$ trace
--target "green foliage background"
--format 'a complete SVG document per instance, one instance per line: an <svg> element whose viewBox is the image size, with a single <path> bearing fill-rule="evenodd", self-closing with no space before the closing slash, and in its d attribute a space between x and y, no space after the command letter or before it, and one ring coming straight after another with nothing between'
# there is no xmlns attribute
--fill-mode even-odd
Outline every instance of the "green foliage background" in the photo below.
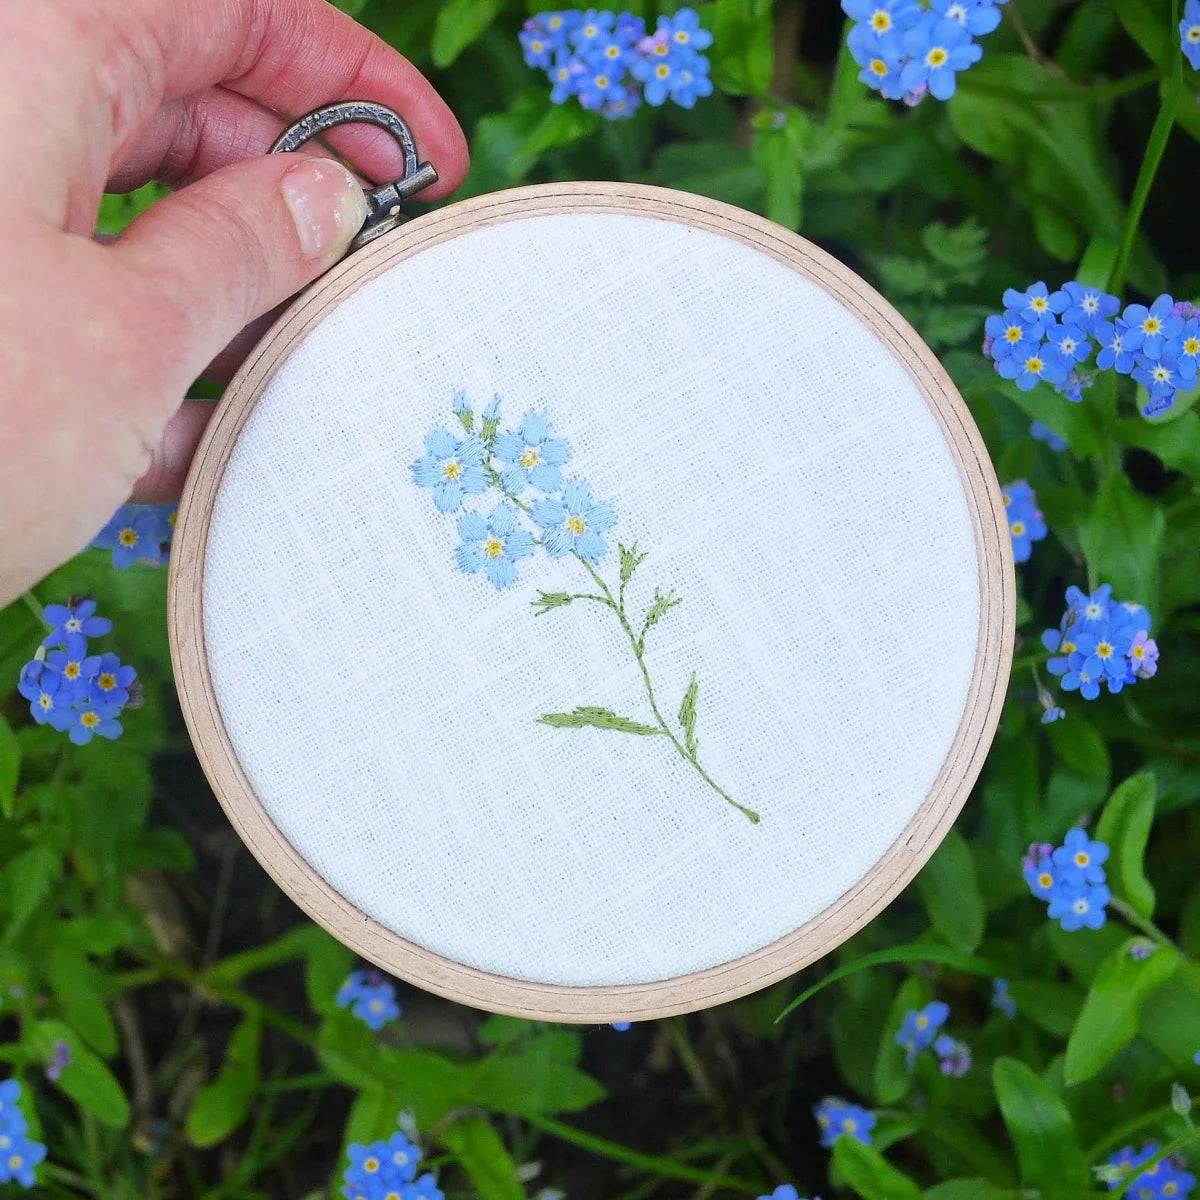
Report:
<svg viewBox="0 0 1200 1200"><path fill-rule="evenodd" d="M1029 478L1052 530L1019 573L1021 643L996 747L959 824L905 897L828 960L791 982L715 1012L613 1034L487 1018L402 989L406 1017L378 1036L332 1006L351 954L292 910L228 832L190 753L173 694L164 629L164 574L144 567L116 574L101 551L85 553L38 586L39 603L92 593L116 622L113 643L140 670L147 696L119 741L78 749L30 722L17 696L0 705L0 1056L27 1085L26 1116L50 1147L41 1195L252 1197L330 1195L345 1143L389 1134L401 1109L414 1117L449 1196L515 1200L559 1187L575 1200L764 1194L780 1182L873 1200L994 1200L1110 1194L1091 1172L1117 1147L1151 1137L1200 1156L1183 1091L1200 1074L1200 756L1195 683L1200 662L1200 389L1154 423L1106 375L1076 407L1044 388L1024 394L998 378L977 348L1004 287L1077 278L1137 297L1200 298L1200 235L1195 200L1200 78L1182 63L1169 0L1010 0L1003 23L949 104L889 105L859 85L833 0L720 0L695 5L716 39L711 54L717 93L690 112L668 106L619 124L549 101L543 75L524 66L515 34L527 12L507 0L358 0L343 5L432 76L470 134L473 167L459 197L546 179L626 179L694 191L759 212L820 243L874 282L937 351L969 403L1003 479ZM1068 585L1104 581L1151 608L1163 661L1158 678L1041 727L1029 672ZM1118 902L1105 929L1065 935L1028 896L1017 867L1027 842L1057 839L1082 819L1114 846L1109 875ZM976 1065L962 1080L943 1078L928 1054L910 1074L892 1037L905 1011L934 996L950 1001L952 1033L971 1044ZM880 1115L873 1148L842 1138L832 1156L819 1148L810 1108L828 1092L869 1105ZM0 612L0 678L14 680L42 633L28 604ZM106 199L99 226L116 233L158 192ZM1020 1015L1011 1022L988 1007L992 975L1009 977ZM1034 417L1068 441L1059 456L1027 436ZM61 1039L74 1059L55 1084L41 1074ZM913 613L913 634L938 653L938 633ZM1134 938L1157 946L1147 959L1130 957Z"/></svg>

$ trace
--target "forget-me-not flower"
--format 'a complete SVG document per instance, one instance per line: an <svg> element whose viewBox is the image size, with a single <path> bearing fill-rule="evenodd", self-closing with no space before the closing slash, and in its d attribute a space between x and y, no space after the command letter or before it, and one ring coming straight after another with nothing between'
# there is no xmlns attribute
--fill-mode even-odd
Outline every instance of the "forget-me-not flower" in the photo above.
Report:
<svg viewBox="0 0 1200 1200"><path fill-rule="evenodd" d="M561 498L548 498L534 503L531 512L532 520L543 529L542 545L550 557L555 558L574 552L593 565L606 553L607 544L602 535L616 524L616 514L611 503L593 501L590 487L583 481L573 480L566 484Z"/></svg>
<svg viewBox="0 0 1200 1200"><path fill-rule="evenodd" d="M43 609L43 620L54 628L43 640L42 646L50 647L62 645L65 638L71 635L81 635L87 638L102 636L112 631L112 621L95 615L97 605L95 600L85 599L73 604L50 604Z"/></svg>
<svg viewBox="0 0 1200 1200"><path fill-rule="evenodd" d="M932 9L946 19L955 20L974 36L985 35L995 30L1000 23L1001 15L999 7L990 0L931 0Z"/></svg>
<svg viewBox="0 0 1200 1200"><path fill-rule="evenodd" d="M489 485L489 476L483 465L487 447L480 437L472 434L460 440L445 429L436 429L426 437L426 455L413 463L411 469L413 478L417 485L432 488L435 507L442 512L455 512L460 508L465 497L486 491Z"/></svg>
<svg viewBox="0 0 1200 1200"><path fill-rule="evenodd" d="M1006 1018L1011 1019L1015 1018L1017 1014L1017 1007L1015 1001L1009 992L1010 985L1008 980L1002 977L996 977L993 981L993 991L991 999L992 1006L1002 1013Z"/></svg>
<svg viewBox="0 0 1200 1200"><path fill-rule="evenodd" d="M1083 829L1074 828L1066 835L1063 845L1054 850L1052 857L1053 864L1061 869L1074 868L1081 872L1086 882L1096 884L1104 882L1105 874L1103 867L1109 856L1109 847L1103 842L1090 840Z"/></svg>
<svg viewBox="0 0 1200 1200"><path fill-rule="evenodd" d="M1136 365L1132 346L1128 343L1126 331L1122 323L1098 320L1093 327L1093 333L1100 346L1096 364L1102 370L1112 369L1121 374L1130 374Z"/></svg>
<svg viewBox="0 0 1200 1200"><path fill-rule="evenodd" d="M1049 343L1069 370L1077 363L1086 361L1091 352L1091 344L1086 332L1082 327L1073 324L1063 323L1052 328L1047 335Z"/></svg>
<svg viewBox="0 0 1200 1200"><path fill-rule="evenodd" d="M1021 343L1030 341L1029 335L1030 325L1016 309L1008 309L1002 314L993 314L985 320L985 332L992 340L989 352L991 357L997 361L1011 355Z"/></svg>
<svg viewBox="0 0 1200 1200"><path fill-rule="evenodd" d="M130 696L129 690L137 678L137 671L131 666L122 664L116 654L110 652L97 657L96 667L89 680L89 698L94 705L114 705L122 706L128 703Z"/></svg>
<svg viewBox="0 0 1200 1200"><path fill-rule="evenodd" d="M920 1010L913 1010L906 1013L894 1039L906 1052L906 1063L910 1070L913 1066L918 1053L932 1045L938 1031L949 1017L949 1006L942 1001L933 1001Z"/></svg>
<svg viewBox="0 0 1200 1200"><path fill-rule="evenodd" d="M153 565L162 563L162 550L160 520L152 506L138 505L124 505L113 517L91 543L91 547L112 550L112 566L117 569L125 569L140 561Z"/></svg>
<svg viewBox="0 0 1200 1200"><path fill-rule="evenodd" d="M535 543L532 534L520 527L517 510L509 503L500 503L486 519L480 513L468 513L459 518L458 529L462 542L455 552L455 563L466 574L483 573L497 590L510 587L517 579L516 563L534 553Z"/></svg>
<svg viewBox="0 0 1200 1200"><path fill-rule="evenodd" d="M1063 285L1062 290L1071 302L1062 314L1063 324L1075 324L1091 331L1094 320L1110 320L1120 309L1120 301L1118 297L1108 294L1097 288L1087 287L1074 280Z"/></svg>
<svg viewBox="0 0 1200 1200"><path fill-rule="evenodd" d="M1174 299L1168 294L1162 294L1148 307L1136 304L1127 306L1121 318L1127 327L1126 345L1131 349L1141 349L1144 354L1152 358L1157 358L1168 340L1175 337L1183 328L1183 319L1173 313ZM1130 336L1136 341L1136 345L1131 343Z"/></svg>
<svg viewBox="0 0 1200 1200"><path fill-rule="evenodd" d="M1193 70L1200 70L1200 0L1186 0L1183 17L1180 23L1181 49Z"/></svg>
<svg viewBox="0 0 1200 1200"><path fill-rule="evenodd" d="M1023 292L1010 288L1003 293L1004 309L1016 311L1035 332L1045 335L1055 326L1057 314L1064 312L1070 303L1070 298L1064 290L1050 293L1044 281L1038 281Z"/></svg>
<svg viewBox="0 0 1200 1200"><path fill-rule="evenodd" d="M73 719L72 723L66 727L71 741L77 745L87 745L94 736L98 736L111 740L121 736L122 727L118 719L122 707L118 704L95 704L85 702L77 705L70 715Z"/></svg>
<svg viewBox="0 0 1200 1200"><path fill-rule="evenodd" d="M1023 391L1031 391L1041 379L1055 384L1063 382L1067 375L1068 369L1051 347L1045 346L1031 340L1027 340L1018 344L1010 355L997 361L996 370L1004 378L1015 381L1017 388Z"/></svg>
<svg viewBox="0 0 1200 1200"><path fill-rule="evenodd" d="M848 1136L865 1144L870 1144L872 1131L876 1123L875 1115L862 1107L842 1101L833 1097L825 1097L814 1110L815 1118L821 1131L820 1145L831 1148L841 1136Z"/></svg>
<svg viewBox="0 0 1200 1200"><path fill-rule="evenodd" d="M954 20L942 19L935 11L924 14L913 27L905 31L902 40L905 49L912 57L901 72L901 84L907 91L926 84L931 94L939 100L948 100L956 91L956 73L970 67L982 57L982 48L972 40L967 28Z"/></svg>
<svg viewBox="0 0 1200 1200"><path fill-rule="evenodd" d="M1033 421L1030 427L1030 436L1035 440L1045 443L1051 451L1060 452L1067 448L1068 443L1040 421Z"/></svg>
<svg viewBox="0 0 1200 1200"><path fill-rule="evenodd" d="M1075 932L1082 928L1099 929L1106 923L1105 907L1111 899L1110 889L1105 885L1082 884L1078 889L1064 889L1051 897L1048 909L1048 917L1059 920L1064 931Z"/></svg>

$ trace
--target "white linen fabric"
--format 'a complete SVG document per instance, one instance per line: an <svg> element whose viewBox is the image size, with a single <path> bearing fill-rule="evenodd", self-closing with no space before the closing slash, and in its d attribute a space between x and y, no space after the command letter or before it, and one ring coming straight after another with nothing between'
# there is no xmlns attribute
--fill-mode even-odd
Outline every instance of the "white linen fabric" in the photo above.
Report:
<svg viewBox="0 0 1200 1200"><path fill-rule="evenodd" d="M601 213L528 217L471 232L417 254L358 291L312 331L269 384L233 450L212 517L204 585L204 631L219 710L250 784L271 818L319 875L376 921L444 957L504 976L575 986L658 981L733 960L786 934L821 912L866 874L912 818L942 766L963 713L976 655L979 573L966 495L946 441L908 373L861 321L800 273L733 239L655 218ZM461 433L451 406L460 389L479 411L497 394L506 429L536 410L571 444L565 475L583 479L618 511L598 573L615 584L618 539L649 554L628 585L629 609L640 618L659 587L683 598L647 636L645 658L665 718L673 725L694 671L700 764L738 801L762 813L757 827L722 800L665 737L539 724L540 715L593 705L652 725L644 679L614 612L585 600L534 616L537 591L595 591L579 560L534 554L506 591L455 567L456 515L441 514L409 469L435 427ZM463 511L491 512L496 493L466 498Z"/></svg>

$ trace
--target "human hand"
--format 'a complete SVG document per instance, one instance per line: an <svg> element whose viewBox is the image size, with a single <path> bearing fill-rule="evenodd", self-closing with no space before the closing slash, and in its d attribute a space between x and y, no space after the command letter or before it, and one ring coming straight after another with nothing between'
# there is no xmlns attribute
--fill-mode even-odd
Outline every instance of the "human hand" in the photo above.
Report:
<svg viewBox="0 0 1200 1200"><path fill-rule="evenodd" d="M86 544L131 492L144 501L176 495L212 405L182 401L187 387L214 362L217 375L236 366L240 331L322 273L339 258L367 215L361 188L342 165L322 154L262 156L291 118L338 99L368 99L401 111L441 180L421 196L444 197L462 180L468 159L464 138L451 112L420 73L389 47L324 0L42 0L0 9L0 240L4 281L0 299L0 606ZM139 217L115 243L103 245L91 239L103 191L133 189L153 177L180 188ZM381 130L350 126L328 135L331 145L373 179L398 178L403 165L397 144Z"/></svg>

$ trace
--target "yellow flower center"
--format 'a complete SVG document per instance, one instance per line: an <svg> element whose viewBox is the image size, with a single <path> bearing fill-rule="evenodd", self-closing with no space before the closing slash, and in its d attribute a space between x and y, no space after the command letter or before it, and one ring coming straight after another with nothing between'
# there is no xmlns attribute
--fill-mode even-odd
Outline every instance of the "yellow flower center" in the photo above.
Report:
<svg viewBox="0 0 1200 1200"><path fill-rule="evenodd" d="M536 40L530 43L531 51L536 54L540 54L542 52L544 44L540 41Z"/></svg>
<svg viewBox="0 0 1200 1200"><path fill-rule="evenodd" d="M874 58L870 64L870 70L878 77L885 77L888 73L888 68L886 62L878 58Z"/></svg>
<svg viewBox="0 0 1200 1200"><path fill-rule="evenodd" d="M1020 326L1014 325L1006 328L1005 333L1005 338L1009 343L1014 344L1020 341L1024 332Z"/></svg>
<svg viewBox="0 0 1200 1200"><path fill-rule="evenodd" d="M857 1124L855 1120L851 1118L845 1118L842 1122L842 1130L847 1134L853 1134L857 1128Z"/></svg>
<svg viewBox="0 0 1200 1200"><path fill-rule="evenodd" d="M919 1030L923 1030L928 1026L929 1020L924 1014L917 1016L916 1025Z"/></svg>
<svg viewBox="0 0 1200 1200"><path fill-rule="evenodd" d="M1088 866L1090 862L1090 857L1086 852L1080 851L1075 854L1074 859L1076 865L1082 868Z"/></svg>
<svg viewBox="0 0 1200 1200"><path fill-rule="evenodd" d="M448 480L456 480L461 476L463 469L462 465L458 462L454 460L449 460L443 467L443 476Z"/></svg>
<svg viewBox="0 0 1200 1200"><path fill-rule="evenodd" d="M1013 536L1020 537L1025 533L1026 529L1024 522L1018 521L1011 524L1011 531Z"/></svg>
<svg viewBox="0 0 1200 1200"><path fill-rule="evenodd" d="M1025 369L1032 374L1039 374L1043 369L1044 365L1043 360L1036 356L1033 356L1026 360Z"/></svg>
<svg viewBox="0 0 1200 1200"><path fill-rule="evenodd" d="M1088 902L1086 898L1081 897L1074 901L1073 908L1075 913L1081 915L1086 914L1088 910L1089 906Z"/></svg>
<svg viewBox="0 0 1200 1200"><path fill-rule="evenodd" d="M871 17L871 25L875 32L879 33L883 33L889 30L892 25L892 19L889 13L883 10L876 10Z"/></svg>
<svg viewBox="0 0 1200 1200"><path fill-rule="evenodd" d="M1076 644L1069 641L1063 641L1060 646L1061 651L1064 655L1068 655L1072 653L1076 650Z"/></svg>
<svg viewBox="0 0 1200 1200"><path fill-rule="evenodd" d="M99 675L97 683L100 688L105 691L110 691L116 687L116 679L114 675L106 672Z"/></svg>
<svg viewBox="0 0 1200 1200"><path fill-rule="evenodd" d="M573 515L567 518L566 526L569 531L576 536L583 534L586 528L584 521L578 516Z"/></svg>
<svg viewBox="0 0 1200 1200"><path fill-rule="evenodd" d="M948 58L948 53L944 48L938 47L934 47L929 52L927 56L927 64L933 68L938 68L944 65Z"/></svg>
<svg viewBox="0 0 1200 1200"><path fill-rule="evenodd" d="M1167 382L1170 378L1170 371L1166 368L1160 365L1155 368L1154 375L1155 381L1160 382Z"/></svg>
<svg viewBox="0 0 1200 1200"><path fill-rule="evenodd" d="M555 31L562 26L562 18L558 15L550 17L547 23L551 31Z"/></svg>
<svg viewBox="0 0 1200 1200"><path fill-rule="evenodd" d="M683 30L678 30L674 32L674 40L680 44L687 44L689 40L689 34Z"/></svg>
<svg viewBox="0 0 1200 1200"><path fill-rule="evenodd" d="M1186 35L1188 41L1194 43L1200 43L1200 25L1196 25L1188 28Z"/></svg>
<svg viewBox="0 0 1200 1200"><path fill-rule="evenodd" d="M68 662L65 667L63 673L66 678L71 679L77 679L80 674L80 665L76 662Z"/></svg>
<svg viewBox="0 0 1200 1200"><path fill-rule="evenodd" d="M654 54L660 57L667 55L669 52L669 47L665 41L655 41L653 50Z"/></svg>
<svg viewBox="0 0 1200 1200"><path fill-rule="evenodd" d="M663 63L658 65L655 70L655 72L658 78L663 79L667 78L670 73L670 68L668 64Z"/></svg>
<svg viewBox="0 0 1200 1200"><path fill-rule="evenodd" d="M606 56L610 59L616 59L620 54L620 49L618 46L610 44L605 51Z"/></svg>
<svg viewBox="0 0 1200 1200"><path fill-rule="evenodd" d="M404 1151L397 1151L393 1156L393 1161L396 1165L401 1166L407 1165L409 1158L408 1154Z"/></svg>
<svg viewBox="0 0 1200 1200"><path fill-rule="evenodd" d="M128 548L136 545L138 541L138 535L132 528L127 528L120 531L118 535L118 539L121 545Z"/></svg>
<svg viewBox="0 0 1200 1200"><path fill-rule="evenodd" d="M8 1160L8 1166L14 1172L22 1167L23 1163L23 1158L17 1154L12 1154Z"/></svg>
<svg viewBox="0 0 1200 1200"><path fill-rule="evenodd" d="M500 557L503 553L504 547L502 541L497 538L493 537L487 539L483 545L483 551L486 556L493 559Z"/></svg>
<svg viewBox="0 0 1200 1200"><path fill-rule="evenodd" d="M372 1012L378 1013L383 1010L383 1003L377 999L371 1001L369 1005Z"/></svg>
<svg viewBox="0 0 1200 1200"><path fill-rule="evenodd" d="M596 25L592 24L584 27L583 36L589 39L596 37L599 31Z"/></svg>
<svg viewBox="0 0 1200 1200"><path fill-rule="evenodd" d="M1172 1196L1176 1194L1178 1187L1174 1181L1169 1181L1163 1185L1161 1191L1163 1196Z"/></svg>
<svg viewBox="0 0 1200 1200"><path fill-rule="evenodd" d="M167 519L168 524L173 528L175 527L178 515L178 510L176 509L171 512Z"/></svg>
<svg viewBox="0 0 1200 1200"><path fill-rule="evenodd" d="M1047 872L1042 872L1038 877L1038 885L1042 888L1049 888L1053 882L1053 876Z"/></svg>
<svg viewBox="0 0 1200 1200"><path fill-rule="evenodd" d="M53 698L48 694L43 692L39 694L38 702L43 711L50 711L53 707Z"/></svg>
<svg viewBox="0 0 1200 1200"><path fill-rule="evenodd" d="M610 84L609 78L605 75L601 74L595 77L595 83L598 88L602 89L606 89Z"/></svg>
<svg viewBox="0 0 1200 1200"><path fill-rule="evenodd" d="M1131 656L1140 660L1145 658L1145 649L1143 645L1135 645L1130 649Z"/></svg>
<svg viewBox="0 0 1200 1200"><path fill-rule="evenodd" d="M1031 308L1036 312L1043 313L1048 309L1048 300L1043 297L1034 297L1030 303Z"/></svg>
<svg viewBox="0 0 1200 1200"><path fill-rule="evenodd" d="M1143 326L1144 333L1151 335L1156 334L1161 330L1161 323L1156 317L1150 316L1145 319Z"/></svg>
<svg viewBox="0 0 1200 1200"><path fill-rule="evenodd" d="M1106 642L1100 642L1096 648L1096 653L1099 658L1106 659L1112 656L1113 648L1111 644Z"/></svg>
<svg viewBox="0 0 1200 1200"><path fill-rule="evenodd" d="M1200 354L1200 338L1191 337L1185 340L1183 344L1183 351L1186 356L1195 356Z"/></svg>
<svg viewBox="0 0 1200 1200"><path fill-rule="evenodd" d="M366 1158L363 1162L363 1169L368 1173L374 1173L378 1171L380 1167L380 1163L378 1159L373 1156Z"/></svg>
<svg viewBox="0 0 1200 1200"><path fill-rule="evenodd" d="M100 722L98 715L94 712L87 711L83 713L80 718L80 723L87 728L95 728Z"/></svg>

